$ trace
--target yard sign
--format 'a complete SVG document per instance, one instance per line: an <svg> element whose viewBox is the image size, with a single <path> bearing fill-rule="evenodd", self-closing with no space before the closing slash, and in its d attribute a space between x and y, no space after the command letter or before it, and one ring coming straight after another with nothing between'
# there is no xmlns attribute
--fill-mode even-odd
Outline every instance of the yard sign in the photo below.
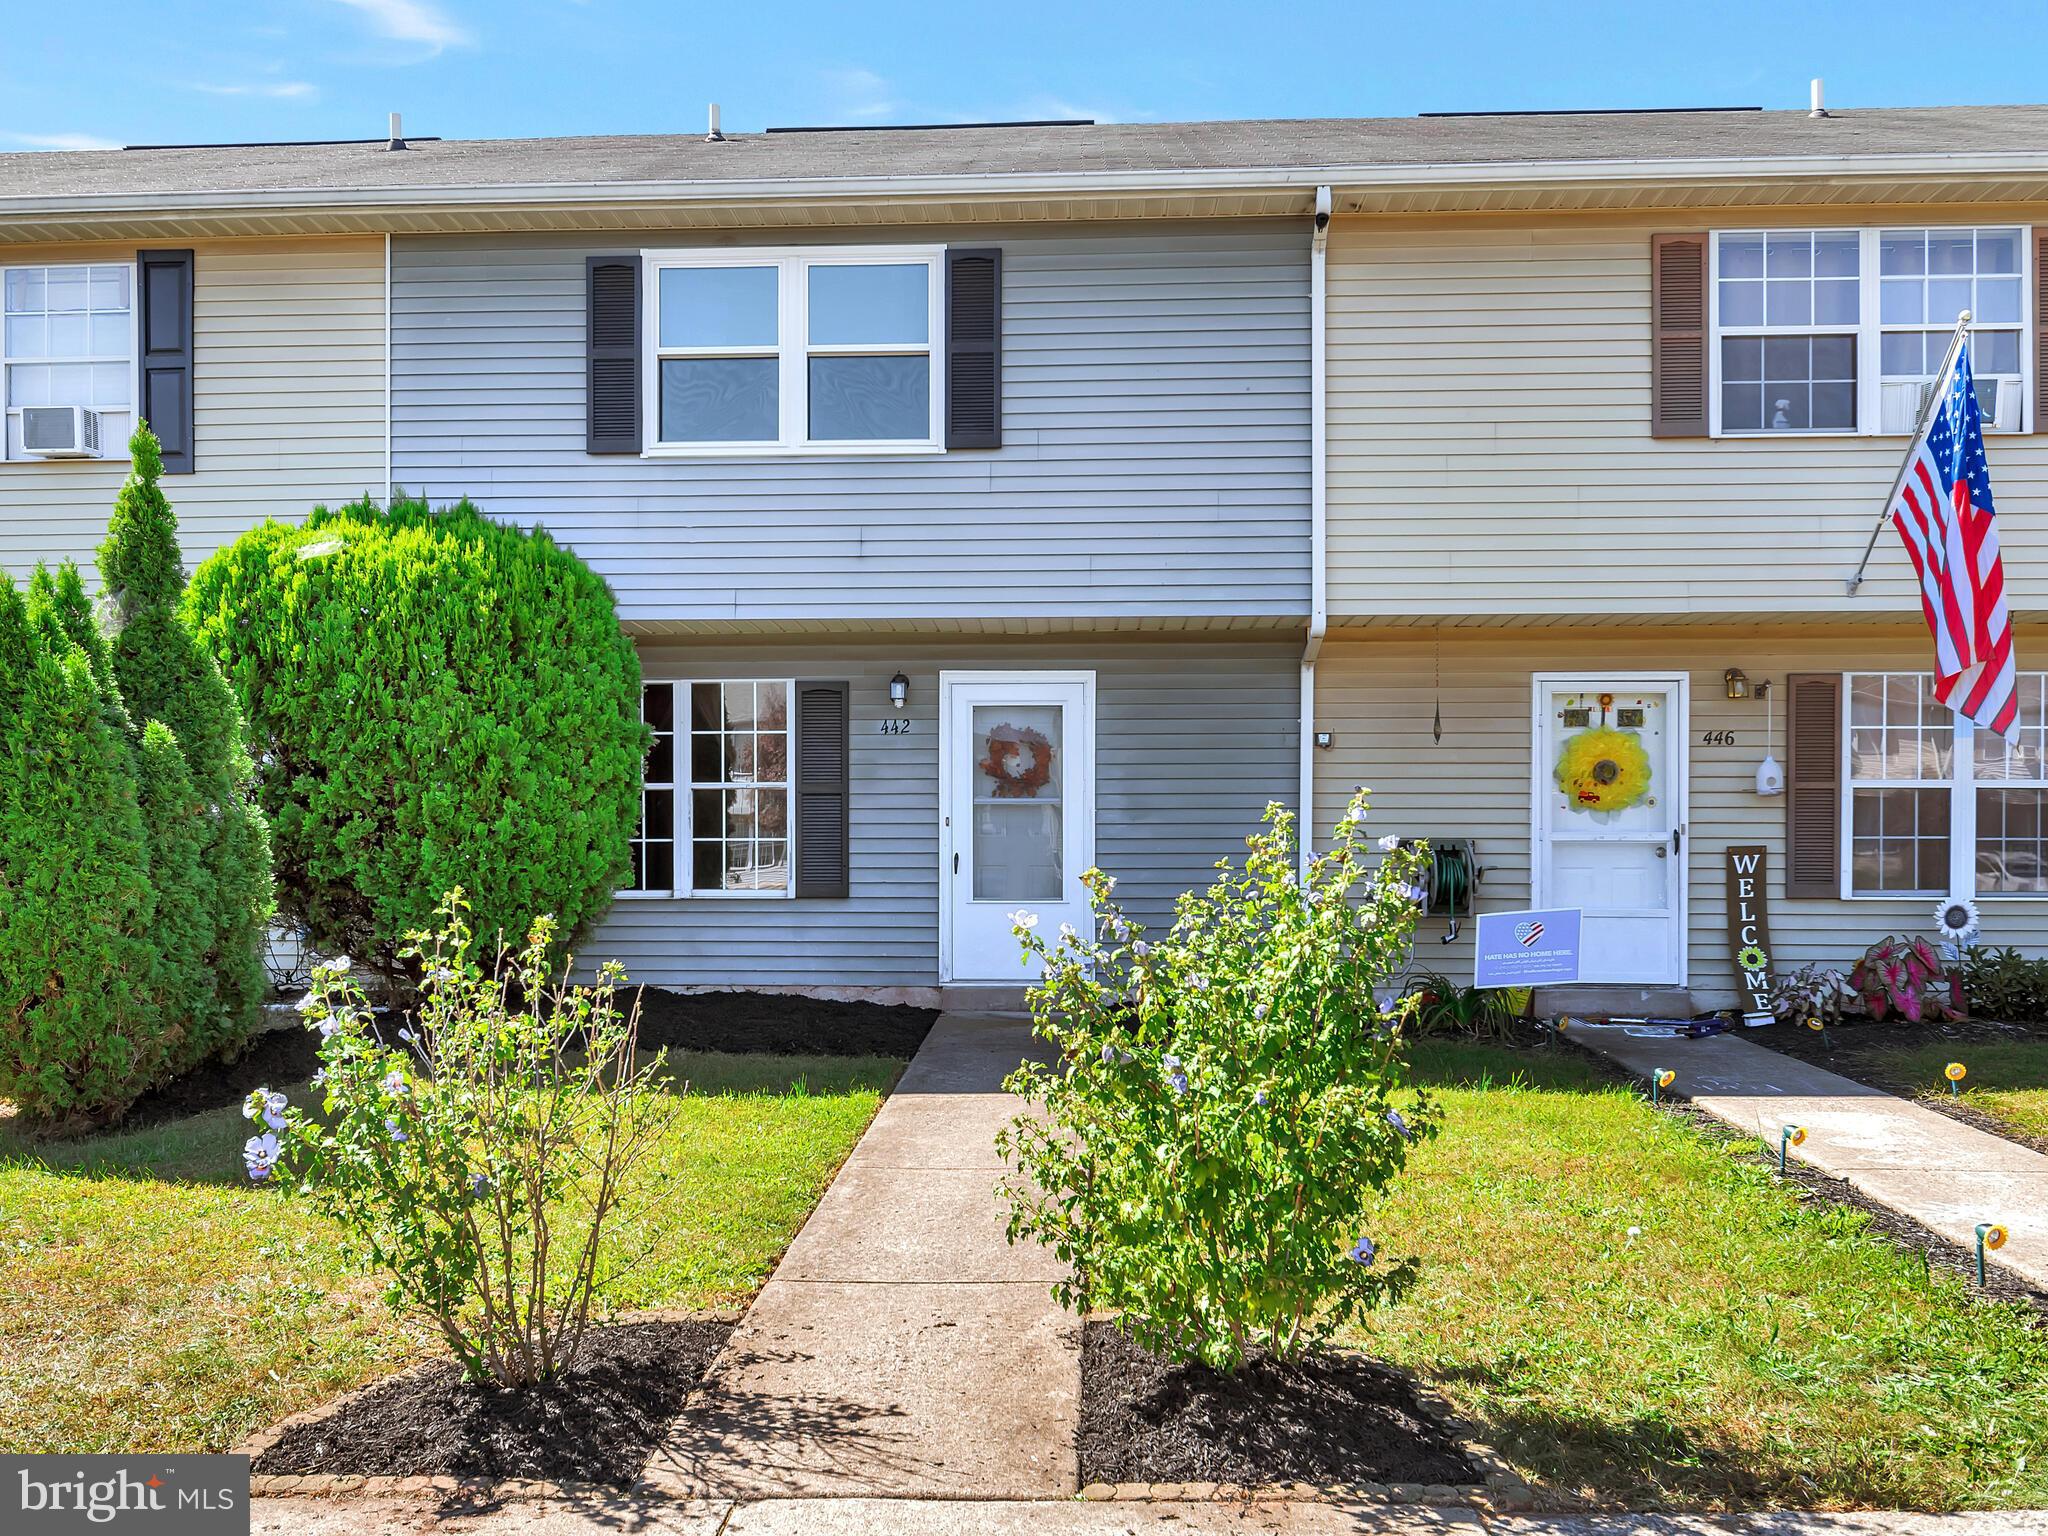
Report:
<svg viewBox="0 0 2048 1536"><path fill-rule="evenodd" d="M1577 908L1479 914L1476 945L1475 985L1481 988L1506 988L1578 982L1580 974L1581 911Z"/></svg>

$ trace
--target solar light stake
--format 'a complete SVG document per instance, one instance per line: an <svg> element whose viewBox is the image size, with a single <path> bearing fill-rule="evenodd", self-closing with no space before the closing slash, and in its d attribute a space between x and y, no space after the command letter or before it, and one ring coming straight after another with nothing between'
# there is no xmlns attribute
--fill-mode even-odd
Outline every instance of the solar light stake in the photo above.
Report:
<svg viewBox="0 0 2048 1536"><path fill-rule="evenodd" d="M1978 1224L1975 1229L1976 1243L1976 1275L1978 1284L1982 1289L1986 1284L1986 1249L1994 1251L2003 1246L2007 1238L2007 1229L2000 1224L1987 1222Z"/></svg>
<svg viewBox="0 0 2048 1536"><path fill-rule="evenodd" d="M1960 1084L1967 1075L1967 1067L1959 1061L1947 1063L1944 1074L1949 1083L1952 1099L1960 1099Z"/></svg>
<svg viewBox="0 0 2048 1536"><path fill-rule="evenodd" d="M1675 1072L1670 1069L1660 1067L1654 1070L1651 1077L1653 1106L1661 1104L1661 1090L1675 1082Z"/></svg>
<svg viewBox="0 0 2048 1536"><path fill-rule="evenodd" d="M1820 1034L1825 1052L1831 1054L1832 1048L1825 1021L1817 1016L1807 1019L1807 1028Z"/></svg>
<svg viewBox="0 0 2048 1536"><path fill-rule="evenodd" d="M1806 1129L1801 1126L1789 1124L1783 1127L1781 1134L1779 1167L1781 1175L1787 1173L1788 1146L1803 1144L1807 1134Z"/></svg>

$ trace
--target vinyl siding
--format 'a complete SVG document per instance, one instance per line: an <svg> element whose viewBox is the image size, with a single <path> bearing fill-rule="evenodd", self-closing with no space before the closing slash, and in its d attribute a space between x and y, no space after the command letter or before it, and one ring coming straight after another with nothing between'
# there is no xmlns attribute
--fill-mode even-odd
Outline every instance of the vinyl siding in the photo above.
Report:
<svg viewBox="0 0 2048 1536"><path fill-rule="evenodd" d="M177 512L181 545L189 568L264 518L300 519L315 503L343 501L383 490L385 359L383 241L379 238L201 243L195 247L194 297L196 473L163 481ZM22 576L39 560L74 559L89 567L128 466L123 445L118 460L0 462L0 565ZM135 247L8 247L0 263L97 260L133 261Z"/></svg>
<svg viewBox="0 0 2048 1536"><path fill-rule="evenodd" d="M620 959L634 981L674 986L893 987L933 985L938 976L938 676L941 670L1093 670L1097 676L1096 864L1119 878L1118 898L1147 925L1170 921L1173 899L1182 891L1209 881L1215 859L1239 850L1269 800L1296 800L1298 653L1290 646L1159 642L1085 645L902 642L891 646L642 645L642 664L648 678L769 677L851 680L852 717L851 896L845 900L623 898L582 945L585 960ZM891 716L887 682L899 669L909 677L908 734L882 736L879 726Z"/></svg>
<svg viewBox="0 0 2048 1536"><path fill-rule="evenodd" d="M625 242L580 236L402 239L394 248L395 468L399 484L437 499L468 495L493 515L549 526L610 580L626 620L838 619L1306 615L1308 574L1309 316L1305 226L1255 225L1065 234L976 229L953 242L1004 248L1003 449L918 455L655 460L585 453L585 254L706 241L654 232ZM833 242L944 243L947 231L840 234Z"/></svg>
<svg viewBox="0 0 2048 1536"><path fill-rule="evenodd" d="M1316 754L1316 824L1325 837L1354 787L1373 790L1370 829L1410 836L1474 838L1485 875L1476 895L1484 910L1513 910L1530 904L1531 676L1538 672L1685 671L1691 676L1688 951L1694 996L1718 1004L1733 1000L1734 971L1727 953L1724 851L1731 844L1761 843L1769 849L1770 920L1779 974L1813 961L1844 966L1885 933L1927 933L1932 902L1928 898L1792 900L1785 893L1785 798L1757 796L1753 776L1763 754L1766 702L1726 700L1723 673L1734 665L1756 682L1770 681L1771 749L1786 761L1784 680L1789 673L1927 669L1925 635L1894 629L1850 631L1810 625L1742 628L1470 631L1443 635L1439 695L1434 637L1421 632L1339 642L1326 648L1317 670L1317 729L1335 732L1332 750ZM2007 898L1984 901L1986 941L2036 949L2048 943L2048 899ZM1470 979L1471 929L1452 947L1438 944L1445 924L1432 919L1417 947L1417 962ZM2048 655L2048 633L2020 631L2021 657ZM1705 732L1734 731L1734 746L1702 745ZM1443 740L1431 740L1432 711L1441 696Z"/></svg>
<svg viewBox="0 0 2048 1536"><path fill-rule="evenodd" d="M1905 438L1654 440L1650 435L1650 242L1653 232L1783 225L2034 223L2043 210L1862 212L1784 212L1535 221L1337 221L1329 246L1330 607L1336 619L1413 614L1477 615L1614 613L1689 617L1743 613L1917 614L1909 567L1894 538L1880 545L1868 584L1852 602L1843 595L1905 447ZM1989 449L2015 606L2038 609L2048 592L2048 437L1991 436Z"/></svg>

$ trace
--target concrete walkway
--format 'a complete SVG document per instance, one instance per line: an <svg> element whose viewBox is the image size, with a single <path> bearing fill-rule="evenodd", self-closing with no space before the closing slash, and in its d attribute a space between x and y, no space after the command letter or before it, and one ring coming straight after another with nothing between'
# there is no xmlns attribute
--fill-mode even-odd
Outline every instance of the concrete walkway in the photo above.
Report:
<svg viewBox="0 0 2048 1536"><path fill-rule="evenodd" d="M943 1015L736 1332L645 1474L650 1491L681 1498L891 1495L1043 1499L1077 1491L1078 1330L1049 1297L1060 1266L1036 1244L1009 1245L995 1185L1002 1169L992 1138L1020 1107L1000 1083L1034 1045L1025 1022Z"/></svg>
<svg viewBox="0 0 2048 1536"><path fill-rule="evenodd" d="M1720 1120L1775 1147L1786 1123L1804 1126L1809 1136L1790 1156L1850 1183L1866 1195L1965 1248L1974 1249L1977 1223L1995 1221L2009 1229L2009 1242L1990 1257L2037 1287L2048 1289L2048 1157L1935 1112L1729 1033L1694 1041L1643 1027L1573 1024L1568 1036L1645 1079L1660 1066L1677 1073L1672 1089Z"/></svg>
<svg viewBox="0 0 2048 1536"><path fill-rule="evenodd" d="M390 1536L430 1530L452 1536L788 1536L1181 1536L1439 1536L1871 1536L2048 1536L2048 1514L2033 1512L1932 1515L1884 1512L1829 1514L1790 1512L1715 1517L1691 1515L1490 1515L1467 1509L1356 1507L1261 1500L1250 1504L1029 1502L842 1499L672 1504L630 1501L516 1504L465 1516L423 1504L298 1498L256 1500L252 1536Z"/></svg>

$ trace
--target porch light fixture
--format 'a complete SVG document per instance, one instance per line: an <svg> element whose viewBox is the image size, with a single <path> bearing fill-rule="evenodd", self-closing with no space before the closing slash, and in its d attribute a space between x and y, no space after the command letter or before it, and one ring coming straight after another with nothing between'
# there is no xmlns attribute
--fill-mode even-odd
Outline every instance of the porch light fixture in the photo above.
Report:
<svg viewBox="0 0 2048 1536"><path fill-rule="evenodd" d="M1731 700L1741 700L1749 698L1751 694L1751 685L1745 673L1740 668L1730 667L1724 673L1726 697Z"/></svg>
<svg viewBox="0 0 2048 1536"><path fill-rule="evenodd" d="M892 707L900 711L906 706L909 683L907 676L899 671L889 681L889 696Z"/></svg>

